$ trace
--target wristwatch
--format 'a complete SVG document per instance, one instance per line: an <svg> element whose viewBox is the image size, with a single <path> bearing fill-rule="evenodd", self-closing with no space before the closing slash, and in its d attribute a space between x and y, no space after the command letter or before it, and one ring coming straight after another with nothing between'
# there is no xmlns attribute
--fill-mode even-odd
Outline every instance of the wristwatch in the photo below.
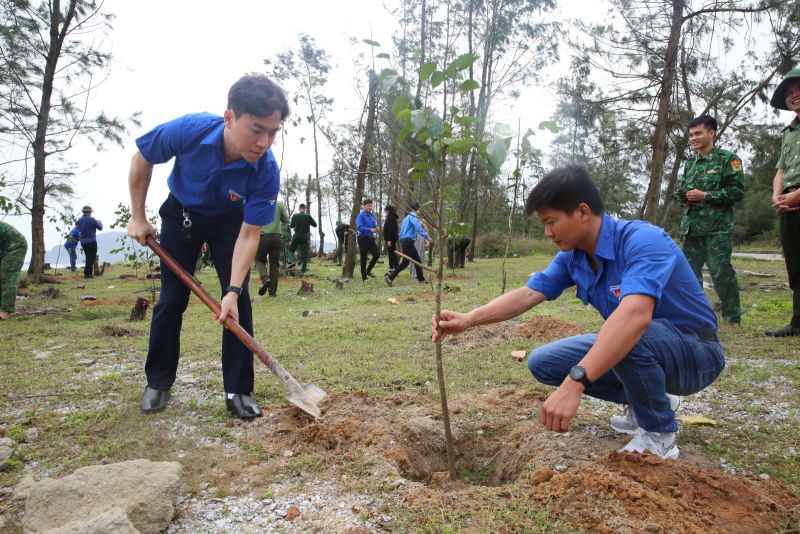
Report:
<svg viewBox="0 0 800 534"><path fill-rule="evenodd" d="M586 371L583 367L579 365L574 365L570 370L569 374L570 378L584 385L587 390L593 383L588 379L586 375Z"/></svg>
<svg viewBox="0 0 800 534"><path fill-rule="evenodd" d="M232 285L228 285L225 290L225 294L226 294L230 292L236 293L237 295L241 295L242 291L242 287L234 286Z"/></svg>

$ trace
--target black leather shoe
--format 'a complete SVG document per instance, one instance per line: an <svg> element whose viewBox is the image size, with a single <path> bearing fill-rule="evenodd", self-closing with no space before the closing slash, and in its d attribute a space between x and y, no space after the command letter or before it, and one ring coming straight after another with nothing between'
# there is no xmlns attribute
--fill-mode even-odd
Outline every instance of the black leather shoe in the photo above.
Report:
<svg viewBox="0 0 800 534"><path fill-rule="evenodd" d="M253 400L252 396L244 394L235 394L232 398L228 399L226 393L226 403L227 409L241 419L250 419L262 416L261 410L258 404Z"/></svg>
<svg viewBox="0 0 800 534"><path fill-rule="evenodd" d="M790 325L783 328L776 330L770 331L766 331L765 335L773 337L784 337L795 336L800 335L800 328L799 328Z"/></svg>
<svg viewBox="0 0 800 534"><path fill-rule="evenodd" d="M142 400L141 408L144 413L152 413L160 411L166 408L170 395L169 390L165 391L156 390L148 386L145 389Z"/></svg>
<svg viewBox="0 0 800 534"><path fill-rule="evenodd" d="M266 279L262 284L258 291L258 295L262 296L266 293L267 293L270 283L270 279Z"/></svg>

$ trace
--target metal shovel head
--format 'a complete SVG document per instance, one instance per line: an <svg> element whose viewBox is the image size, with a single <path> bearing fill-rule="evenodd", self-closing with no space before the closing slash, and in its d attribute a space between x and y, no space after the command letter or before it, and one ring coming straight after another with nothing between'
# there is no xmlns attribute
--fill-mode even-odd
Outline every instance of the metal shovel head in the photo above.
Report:
<svg viewBox="0 0 800 534"><path fill-rule="evenodd" d="M317 418L322 414L318 405L326 396L326 393L314 384L309 383L301 387L298 383L293 384L289 383L289 392L286 397L288 401L315 418Z"/></svg>

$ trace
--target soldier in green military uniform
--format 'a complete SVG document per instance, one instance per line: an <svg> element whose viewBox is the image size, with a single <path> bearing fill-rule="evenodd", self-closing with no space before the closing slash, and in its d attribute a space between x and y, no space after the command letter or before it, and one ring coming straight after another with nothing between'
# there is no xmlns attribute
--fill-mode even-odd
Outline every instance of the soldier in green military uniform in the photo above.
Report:
<svg viewBox="0 0 800 534"><path fill-rule="evenodd" d="M717 129L717 121L709 115L704 115L691 120L688 124L689 141L697 155L686 162L682 180L674 196L683 203L684 211L680 229L683 242L683 252L702 286L702 266L707 263L717 293L720 299L723 321L729 325L738 325L741 319L738 281L731 263L733 232L733 206L743 198L745 184L742 162L735 153L715 147L714 140Z"/></svg>
<svg viewBox="0 0 800 534"><path fill-rule="evenodd" d="M0 320L6 320L15 310L18 284L27 248L27 243L23 235L12 226L4 222L0 222Z"/></svg>
<svg viewBox="0 0 800 534"><path fill-rule="evenodd" d="M301 274L306 273L310 242L310 227L317 227L317 224L311 215L306 212L306 204L299 204L299 212L294 214L291 219L290 226L293 230L294 234L291 241L290 251L293 254L299 247L301 260Z"/></svg>
<svg viewBox="0 0 800 534"><path fill-rule="evenodd" d="M793 315L789 325L779 329L765 332L767 336L782 337L800 335L800 68L789 72L774 92L770 102L774 108L795 113L793 120L783 131L781 152L776 167L777 171L773 181L772 205L779 215L780 237L788 274L789 284L793 292Z"/></svg>

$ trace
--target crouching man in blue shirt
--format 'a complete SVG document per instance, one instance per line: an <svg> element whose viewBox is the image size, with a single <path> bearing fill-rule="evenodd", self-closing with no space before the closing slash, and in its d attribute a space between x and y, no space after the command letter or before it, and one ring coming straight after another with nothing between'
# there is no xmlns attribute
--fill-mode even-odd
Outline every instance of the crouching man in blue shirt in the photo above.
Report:
<svg viewBox="0 0 800 534"><path fill-rule="evenodd" d="M666 459L679 457L676 442L677 425L670 395L690 395L712 384L724 367L724 353L716 335L716 317L681 250L663 230L645 222L617 220L604 213L599 191L583 167L570 166L550 171L531 192L525 208L529 214L536 212L548 236L561 250L543 272L535 273L526 285L466 314L443 310L439 324L433 323L433 339L480 325L503 321L517 316L547 300L555 299L566 289L576 285L577 297L597 310L606 321L597 334L573 336L540 347L529 353L528 366L536 381L558 387L543 404L540 411L541 422L551 431L566 432L584 394L630 407L626 415L612 417L612 428L634 435L622 451L650 452Z"/></svg>
<svg viewBox="0 0 800 534"><path fill-rule="evenodd" d="M132 160L129 177L132 215L126 232L141 244L145 244L147 235L156 236L145 215L145 203L154 164L175 160L168 182L170 194L159 210L162 221L160 243L189 273L193 273L203 243L209 243L222 291L220 322L230 317L238 321L249 333L253 333L251 304L247 288L249 271L259 244L261 226L273 221L279 185L279 168L270 148L289 110L284 91L263 75L245 75L230 88L227 107L222 117L206 113L187 115L161 125L136 140L138 150ZM178 366L182 317L188 303L189 289L163 264L160 297L154 308L145 371L147 382L142 402L144 413L165 409ZM241 419L261 416L260 406L251 398L254 384L253 354L226 328L222 336L222 366L227 408Z"/></svg>

